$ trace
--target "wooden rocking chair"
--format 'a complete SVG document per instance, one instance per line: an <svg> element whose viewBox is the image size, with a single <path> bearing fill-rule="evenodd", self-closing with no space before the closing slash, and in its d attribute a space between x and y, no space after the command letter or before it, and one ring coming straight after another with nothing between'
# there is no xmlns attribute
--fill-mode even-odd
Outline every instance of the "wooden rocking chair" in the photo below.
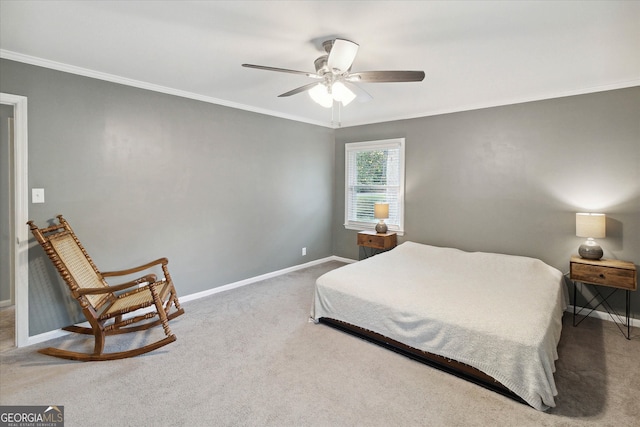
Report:
<svg viewBox="0 0 640 427"><path fill-rule="evenodd" d="M85 317L91 326L90 328L73 325L62 328L67 331L95 336L94 350L92 354L53 348L40 349L40 353L62 358L83 361L96 361L120 359L139 355L159 348L176 340L175 336L170 330L168 321L184 313L181 307L167 267L168 261L165 257L138 267L120 271L100 272L91 259L62 215L57 215L59 224L40 229L31 220L27 223L35 237L47 254L68 286L72 295L80 304ZM106 336L141 331L161 324L167 337L153 343L126 351L110 353L103 353ZM111 286L105 281L106 277L125 276L151 270L155 266L160 266L164 277L158 280L156 274L151 273L119 285Z"/></svg>

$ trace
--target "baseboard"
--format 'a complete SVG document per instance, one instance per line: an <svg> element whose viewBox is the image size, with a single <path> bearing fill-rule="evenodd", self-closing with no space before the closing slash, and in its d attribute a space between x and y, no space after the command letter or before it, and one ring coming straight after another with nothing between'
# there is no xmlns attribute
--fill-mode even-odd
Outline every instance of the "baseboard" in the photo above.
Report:
<svg viewBox="0 0 640 427"><path fill-rule="evenodd" d="M25 347L28 346L44 342L70 334L72 332L65 331L61 329L57 329L33 336L28 337Z"/></svg>
<svg viewBox="0 0 640 427"><path fill-rule="evenodd" d="M180 296L180 302L186 302L195 300L222 292L234 289L254 283L286 274L292 272L310 267L331 261L350 262L354 262L356 261L334 256L328 256L330 257L323 258L294 266L268 273L217 287L204 291L184 296Z"/></svg>
<svg viewBox="0 0 640 427"><path fill-rule="evenodd" d="M591 317L612 322L614 322L610 314L602 311L595 310L588 314L588 317ZM630 323L632 327L640 327L640 319L636 319L630 316ZM565 311L567 314L573 315L574 306L569 305ZM581 306L576 309L580 310ZM579 316L582 317L582 315Z"/></svg>
<svg viewBox="0 0 640 427"><path fill-rule="evenodd" d="M358 260L347 258L335 256L332 256L328 258L328 260L333 261L337 261L347 263L353 263L358 262Z"/></svg>
<svg viewBox="0 0 640 427"><path fill-rule="evenodd" d="M8 307L13 305L13 303L10 299L8 300L4 300L0 301L0 308Z"/></svg>
<svg viewBox="0 0 640 427"><path fill-rule="evenodd" d="M257 276L207 290L184 296L180 296L180 302L183 303L195 300L219 293L227 291L275 277L331 261L336 261L348 263L356 262L356 260L334 256L323 258L283 269ZM40 343L72 333L61 329L55 330L28 337L26 346ZM146 310L150 311L154 309L150 307Z"/></svg>

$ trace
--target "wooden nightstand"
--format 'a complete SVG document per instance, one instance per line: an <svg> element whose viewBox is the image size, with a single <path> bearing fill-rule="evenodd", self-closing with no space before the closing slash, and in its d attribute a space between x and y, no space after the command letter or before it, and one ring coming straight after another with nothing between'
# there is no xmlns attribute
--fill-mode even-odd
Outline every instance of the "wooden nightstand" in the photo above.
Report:
<svg viewBox="0 0 640 427"><path fill-rule="evenodd" d="M397 235L395 232L387 233L377 233L374 231L360 231L357 236L357 242L358 246L362 247L364 252L365 258L367 258L376 254L382 252L392 249L397 245ZM369 249L370 253L367 253L367 248Z"/></svg>
<svg viewBox="0 0 640 427"><path fill-rule="evenodd" d="M589 260L576 256L572 256L570 263L570 278L573 283L573 304L574 308L573 317L573 325L576 326L589 314L599 306L602 305L616 323L625 337L630 340L630 292L637 290L637 270L633 263L625 261L603 259L599 260ZM581 307L576 313L576 281L585 284L614 288L607 296L603 296L595 286L593 288L596 295L587 303L588 307L595 298L600 300L583 319L576 323L576 315L581 313L587 306ZM626 323L619 323L615 320L618 315L609 304L606 300L619 290L624 290L626 293ZM626 335L621 325L626 326L627 330Z"/></svg>

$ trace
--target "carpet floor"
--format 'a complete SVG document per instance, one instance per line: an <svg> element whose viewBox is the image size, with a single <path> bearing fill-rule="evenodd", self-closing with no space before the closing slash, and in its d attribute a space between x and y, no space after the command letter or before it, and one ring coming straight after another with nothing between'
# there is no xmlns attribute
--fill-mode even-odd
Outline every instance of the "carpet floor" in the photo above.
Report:
<svg viewBox="0 0 640 427"><path fill-rule="evenodd" d="M613 323L589 318L577 327L571 326L571 316L566 313L555 374L558 391L555 408L543 413L483 388L327 326L308 322L315 279L325 272L343 265L337 262L330 262L183 304L187 313L170 323L178 341L155 351L135 358L106 362L72 362L35 353L38 348L50 346L91 350L92 340L74 334L25 348L14 348L0 352L0 405L64 405L65 427L122 426L483 426L639 426L640 422L640 335L634 328L631 340L626 340ZM160 337L161 327L130 337L108 337L107 351L120 351Z"/></svg>
<svg viewBox="0 0 640 427"><path fill-rule="evenodd" d="M14 346L15 338L15 330L14 326L15 312L15 307L14 305L6 307L0 308L0 352L11 348Z"/></svg>

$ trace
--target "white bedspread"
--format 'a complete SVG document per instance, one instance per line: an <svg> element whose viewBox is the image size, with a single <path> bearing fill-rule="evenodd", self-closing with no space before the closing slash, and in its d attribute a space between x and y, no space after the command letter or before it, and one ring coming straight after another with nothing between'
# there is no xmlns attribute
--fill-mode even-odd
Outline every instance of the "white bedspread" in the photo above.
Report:
<svg viewBox="0 0 640 427"><path fill-rule="evenodd" d="M561 272L537 259L515 256L479 252L471 253L459 250L405 242L393 250L329 272L318 278L311 317L316 322L323 317L339 320L373 331L416 348L462 362L474 367L496 379L539 411L555 406L554 397L557 393L553 375L562 325L561 319L567 303L567 290Z"/></svg>

